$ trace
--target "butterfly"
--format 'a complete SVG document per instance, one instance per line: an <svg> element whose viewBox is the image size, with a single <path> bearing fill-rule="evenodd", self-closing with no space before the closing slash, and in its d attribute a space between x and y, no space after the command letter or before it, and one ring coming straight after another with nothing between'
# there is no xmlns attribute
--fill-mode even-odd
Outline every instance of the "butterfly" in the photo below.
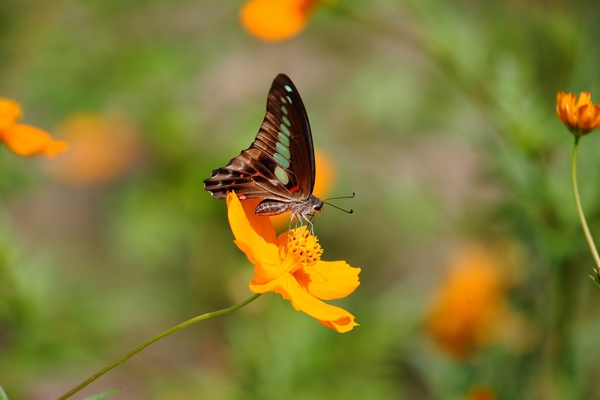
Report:
<svg viewBox="0 0 600 400"><path fill-rule="evenodd" d="M284 74L278 74L274 80L268 94L265 118L253 143L225 166L212 171L211 177L204 181L204 188L216 199L224 199L232 189L240 200L259 198L264 198L254 210L254 214L268 216L291 212L293 218L310 222L307 216L319 211L323 208L323 202L312 194L315 182L315 159L311 131L307 114L299 93L289 77Z"/></svg>

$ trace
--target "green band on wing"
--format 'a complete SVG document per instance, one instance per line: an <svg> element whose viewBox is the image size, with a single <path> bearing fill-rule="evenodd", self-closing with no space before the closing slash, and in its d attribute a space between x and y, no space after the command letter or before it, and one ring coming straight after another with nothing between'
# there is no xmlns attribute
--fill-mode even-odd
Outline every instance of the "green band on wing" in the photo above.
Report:
<svg viewBox="0 0 600 400"><path fill-rule="evenodd" d="M281 132L278 132L278 140L284 145L289 148L290 142L288 136L287 136Z"/></svg>
<svg viewBox="0 0 600 400"><path fill-rule="evenodd" d="M283 185L287 185L289 182L289 178L287 174L281 167L277 166L274 171L274 173L277 178Z"/></svg>
<svg viewBox="0 0 600 400"><path fill-rule="evenodd" d="M290 130L289 132L288 127L283 124L280 124L280 128L283 133L289 137L290 135Z"/></svg>
<svg viewBox="0 0 600 400"><path fill-rule="evenodd" d="M286 116L282 116L282 118L285 124L289 127L291 127L291 124L289 120Z"/></svg>
<svg viewBox="0 0 600 400"><path fill-rule="evenodd" d="M283 145L284 144L278 142L277 144L276 142L276 151L283 156L288 159L291 159L291 157L289 149Z"/></svg>
<svg viewBox="0 0 600 400"><path fill-rule="evenodd" d="M275 153L273 156L276 161L282 166L285 168L289 168L290 164L290 162L285 157L278 153Z"/></svg>

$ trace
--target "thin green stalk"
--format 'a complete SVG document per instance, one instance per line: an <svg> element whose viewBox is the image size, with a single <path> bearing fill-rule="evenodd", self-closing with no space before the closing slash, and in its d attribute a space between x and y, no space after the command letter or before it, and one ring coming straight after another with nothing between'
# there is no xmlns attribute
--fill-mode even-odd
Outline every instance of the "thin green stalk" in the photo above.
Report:
<svg viewBox="0 0 600 400"><path fill-rule="evenodd" d="M204 320L229 313L243 307L258 298L262 294L256 294L248 299L234 306L225 309L204 314L191 319L161 333L149 339L116 361L104 368L94 374L77 386L56 400L65 400L85 387L95 380L133 356L151 344L166 336L195 323Z"/></svg>
<svg viewBox="0 0 600 400"><path fill-rule="evenodd" d="M591 252L596 264L596 272L600 267L600 257L591 234L588 227L581 205L578 190L576 174L576 164L579 140L579 137L576 136L575 139L572 156L572 163L571 170L573 191L577 210L582 227Z"/></svg>

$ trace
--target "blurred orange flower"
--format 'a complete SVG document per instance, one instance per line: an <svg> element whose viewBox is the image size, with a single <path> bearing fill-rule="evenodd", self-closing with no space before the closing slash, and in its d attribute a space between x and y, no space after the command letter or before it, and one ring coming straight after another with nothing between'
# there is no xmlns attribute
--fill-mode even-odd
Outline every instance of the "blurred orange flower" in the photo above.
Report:
<svg viewBox="0 0 600 400"><path fill-rule="evenodd" d="M72 185L94 185L106 183L121 176L134 167L140 158L141 146L136 130L130 122L123 117L110 117L94 114L75 114L65 120L59 128L63 137L69 141L71 150L54 163L48 166L49 173L60 182Z"/></svg>
<svg viewBox="0 0 600 400"><path fill-rule="evenodd" d="M313 191L313 193L317 198L322 199L326 198L335 182L337 177L337 170L334 162L327 153L318 149L313 150L315 154L316 174L315 185ZM270 217L275 227L289 227L291 216L289 212L288 212Z"/></svg>
<svg viewBox="0 0 600 400"><path fill-rule="evenodd" d="M67 143L63 141L55 141L51 138L50 134L38 128L28 125L15 122L21 117L22 112L18 102L0 97L0 142L4 142L7 147L16 154L23 156L29 156L39 154L43 154L50 158L58 153L67 150Z"/></svg>
<svg viewBox="0 0 600 400"><path fill-rule="evenodd" d="M590 92L581 92L577 101L574 94L558 91L556 101L556 113L558 117L576 137L580 137L600 127L600 105L592 104Z"/></svg>
<svg viewBox="0 0 600 400"><path fill-rule="evenodd" d="M468 392L466 396L466 400L496 400L497 397L494 391L490 388L486 386L478 386L473 388Z"/></svg>
<svg viewBox="0 0 600 400"><path fill-rule="evenodd" d="M298 34L305 28L312 13L321 1L317 0L249 0L242 8L240 14L241 22L244 28L252 35L260 39L268 41L280 41L288 39Z"/></svg>
<svg viewBox="0 0 600 400"><path fill-rule="evenodd" d="M240 202L233 192L227 195L228 218L237 245L254 265L254 277L249 286L254 293L276 292L285 299L290 300L295 310L305 312L326 326L342 333L352 330L358 324L354 321L355 317L344 309L324 303L320 300L331 300L345 297L352 293L359 285L358 275L361 269L351 267L344 261L325 262L321 260L322 249L317 240L304 226L284 233L277 238L270 219L255 215L253 212L260 199L253 199Z"/></svg>
<svg viewBox="0 0 600 400"><path fill-rule="evenodd" d="M451 356L457 359L463 359L469 356L474 349L488 346L500 339L504 329L513 327L516 318L508 307L506 301L506 283L498 262L487 248L478 244L471 244L461 249L450 264L449 276L435 296L425 322L425 328L441 347Z"/></svg>

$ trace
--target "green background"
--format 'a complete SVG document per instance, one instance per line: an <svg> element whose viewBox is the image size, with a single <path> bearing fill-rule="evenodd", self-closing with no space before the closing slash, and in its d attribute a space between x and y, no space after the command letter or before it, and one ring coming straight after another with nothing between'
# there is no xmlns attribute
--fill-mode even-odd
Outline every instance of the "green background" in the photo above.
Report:
<svg viewBox="0 0 600 400"><path fill-rule="evenodd" d="M599 101L599 6L596 1L338 0L336 9L318 8L305 31L289 41L267 44L248 35L239 25L240 1L3 0L0 4L0 96L17 99L26 113L23 121L52 132L69 116L82 112L123 115L139 129L144 155L134 169L107 184L80 186L60 184L45 172L49 161L42 158L21 158L0 147L0 383L11 399L47 399L57 397L154 334L200 314L232 305L252 295L247 286L253 267L233 243L224 204L203 191L202 181L251 143L262 120L268 88L278 72L288 73L301 93L310 118L315 145L329 154L338 167L338 180L329 195L358 194L354 200L335 203L355 210L353 216L328 208L316 217L316 230L328 261L342 259L362 269L360 287L350 297L334 303L354 313L360 326L341 336L294 309L277 295L267 294L240 312L197 324L157 342L72 398L82 398L115 387L125 388L114 399L463 399L469 388L486 384L501 399L587 399L600 397L600 290L588 277L594 265L579 225L570 190L570 155L573 138L554 114L556 91L588 91ZM519 250L518 281L507 293L507 301L528 323L535 339L528 349L516 352L500 344L479 350L468 362L450 359L422 329L430 299L445 277L448 255L464 242L494 243L506 239ZM600 238L599 138L592 134L582 140L579 166L582 201L593 234Z"/></svg>

